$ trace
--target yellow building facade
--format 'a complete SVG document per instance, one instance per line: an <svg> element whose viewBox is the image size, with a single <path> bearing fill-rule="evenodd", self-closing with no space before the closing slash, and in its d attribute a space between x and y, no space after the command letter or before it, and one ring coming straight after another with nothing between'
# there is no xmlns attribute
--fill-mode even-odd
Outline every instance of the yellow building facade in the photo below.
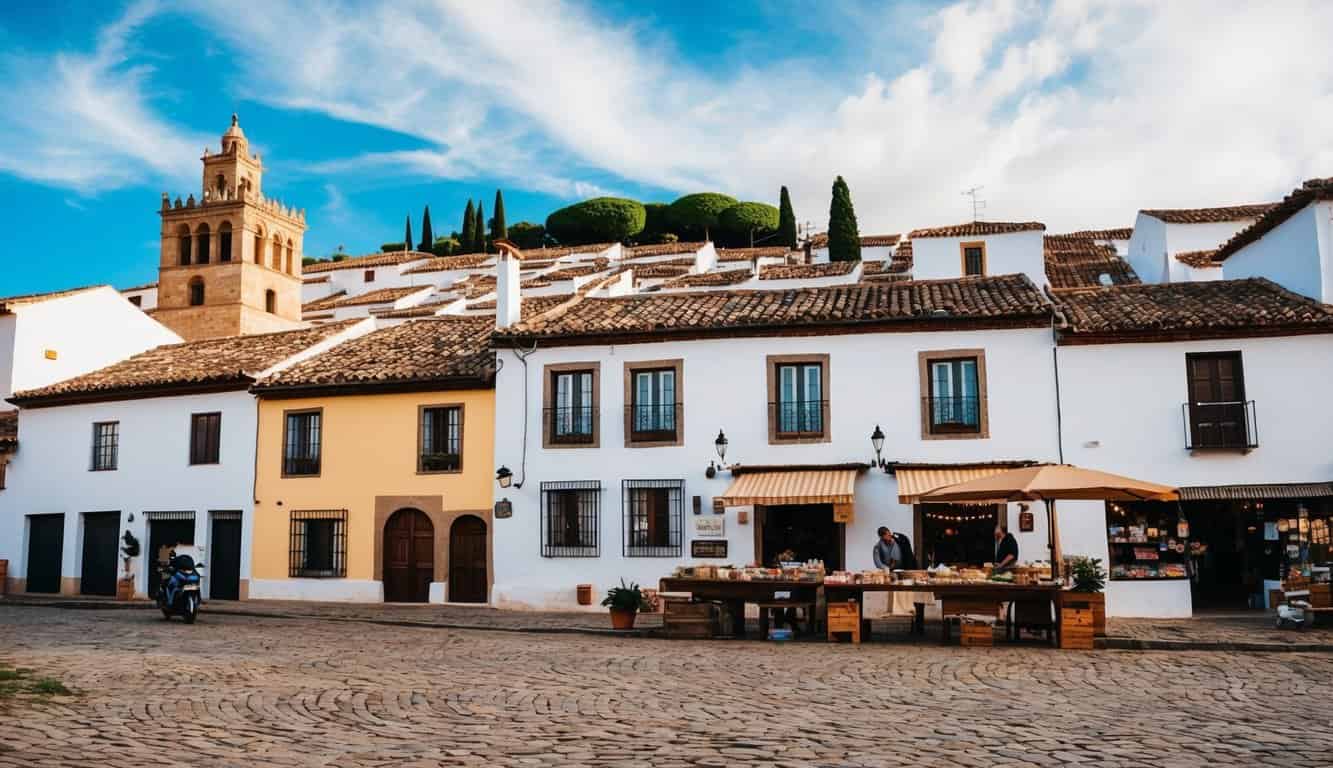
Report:
<svg viewBox="0 0 1333 768"><path fill-rule="evenodd" d="M298 365L254 387L259 401L251 598L405 602L488 602L493 575L491 536L494 476L494 396L489 365L494 356L484 349L494 320L487 318L442 318L418 321L376 331Z"/></svg>

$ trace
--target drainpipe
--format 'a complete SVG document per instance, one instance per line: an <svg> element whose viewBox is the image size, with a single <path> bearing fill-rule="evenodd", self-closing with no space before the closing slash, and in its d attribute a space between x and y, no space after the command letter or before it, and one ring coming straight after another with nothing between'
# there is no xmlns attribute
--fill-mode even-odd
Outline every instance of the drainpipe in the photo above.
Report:
<svg viewBox="0 0 1333 768"><path fill-rule="evenodd" d="M1063 439L1063 427L1059 357L1059 332L1070 327L1067 319L1047 288L1047 297L1051 300L1052 312L1051 328L1052 336L1052 357L1056 399L1057 447L1059 463L1064 464Z"/></svg>

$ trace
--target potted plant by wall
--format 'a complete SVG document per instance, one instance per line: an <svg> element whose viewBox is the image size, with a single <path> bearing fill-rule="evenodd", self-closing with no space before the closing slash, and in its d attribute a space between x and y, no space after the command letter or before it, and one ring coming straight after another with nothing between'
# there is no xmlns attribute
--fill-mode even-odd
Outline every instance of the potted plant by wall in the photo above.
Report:
<svg viewBox="0 0 1333 768"><path fill-rule="evenodd" d="M132 599L134 594L134 581L131 571L132 560L140 554L140 544L136 537L127 529L122 538L123 544L121 548L124 566L124 573L117 585L117 600L123 601Z"/></svg>
<svg viewBox="0 0 1333 768"><path fill-rule="evenodd" d="M628 630L634 627L636 617L638 612L650 608L645 595L637 583L631 582L627 584L622 578L620 585L609 590L606 597L601 604L609 609L613 628L617 630Z"/></svg>
<svg viewBox="0 0 1333 768"><path fill-rule="evenodd" d="M1071 592L1076 593L1079 599L1085 599L1092 609L1093 634L1098 637L1105 636L1105 597L1104 592L1107 575L1100 558L1078 557L1071 559Z"/></svg>

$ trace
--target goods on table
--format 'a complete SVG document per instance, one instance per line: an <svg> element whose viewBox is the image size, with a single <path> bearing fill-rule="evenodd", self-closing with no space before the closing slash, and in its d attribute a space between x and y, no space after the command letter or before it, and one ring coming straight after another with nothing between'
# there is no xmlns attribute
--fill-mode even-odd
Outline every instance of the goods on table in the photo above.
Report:
<svg viewBox="0 0 1333 768"><path fill-rule="evenodd" d="M688 579L732 581L788 581L818 583L824 580L824 569L822 563L808 563L804 564L767 568L751 566L743 567L705 565L679 566L674 569L673 578Z"/></svg>

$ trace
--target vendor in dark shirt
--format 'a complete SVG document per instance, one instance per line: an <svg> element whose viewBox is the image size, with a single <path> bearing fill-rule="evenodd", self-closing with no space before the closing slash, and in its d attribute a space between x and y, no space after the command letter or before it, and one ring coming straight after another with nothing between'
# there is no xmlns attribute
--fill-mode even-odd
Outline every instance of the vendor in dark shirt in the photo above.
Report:
<svg viewBox="0 0 1333 768"><path fill-rule="evenodd" d="M1001 573L1011 571L1018 563L1019 550L1015 537L1008 531L1006 526L999 524L994 531L994 536L996 543L994 573Z"/></svg>

